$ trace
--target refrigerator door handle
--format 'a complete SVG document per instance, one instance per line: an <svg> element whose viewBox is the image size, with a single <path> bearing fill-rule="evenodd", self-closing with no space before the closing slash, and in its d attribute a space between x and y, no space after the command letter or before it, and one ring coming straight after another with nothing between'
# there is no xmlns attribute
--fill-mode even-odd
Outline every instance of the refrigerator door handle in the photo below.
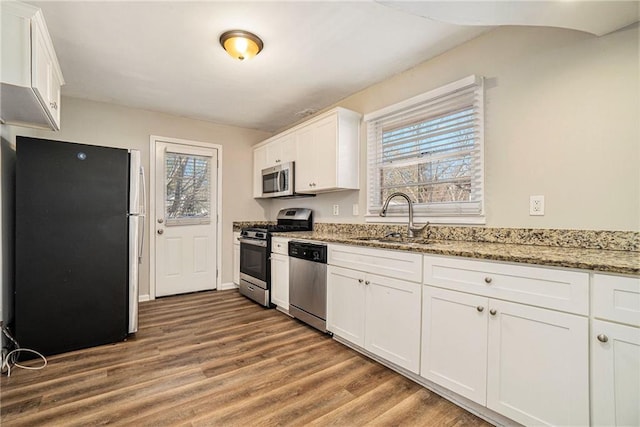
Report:
<svg viewBox="0 0 640 427"><path fill-rule="evenodd" d="M140 172L142 196L142 207L140 215L141 221L141 235L139 244L138 257L138 263L141 264L142 262L142 258L144 245L145 231L146 224L145 219L147 209L146 208L146 183L144 167L140 166Z"/></svg>

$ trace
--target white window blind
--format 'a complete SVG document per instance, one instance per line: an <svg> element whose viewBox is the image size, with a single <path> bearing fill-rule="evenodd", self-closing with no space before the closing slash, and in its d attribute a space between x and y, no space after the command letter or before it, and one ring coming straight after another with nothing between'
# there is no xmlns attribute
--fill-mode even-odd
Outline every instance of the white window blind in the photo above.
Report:
<svg viewBox="0 0 640 427"><path fill-rule="evenodd" d="M368 147L368 213L377 216L387 196L397 191L406 193L414 202L415 215L433 217L483 217L483 78L471 76L366 116ZM407 204L402 198L392 200L388 215L404 216L407 211Z"/></svg>

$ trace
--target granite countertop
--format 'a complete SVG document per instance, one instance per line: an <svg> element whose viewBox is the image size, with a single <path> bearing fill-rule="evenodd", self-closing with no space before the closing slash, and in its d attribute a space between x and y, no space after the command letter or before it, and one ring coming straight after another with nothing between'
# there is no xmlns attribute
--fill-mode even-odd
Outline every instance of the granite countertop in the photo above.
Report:
<svg viewBox="0 0 640 427"><path fill-rule="evenodd" d="M448 240L418 240L414 243L405 242L382 242L374 240L365 240L360 236L348 233L329 233L317 231L311 232L299 232L273 233L274 236L317 241L414 252L430 254L466 257L479 259L511 262L591 270L600 272L626 274L640 276L640 252L624 250L590 249L569 247L543 246L527 244L475 242Z"/></svg>

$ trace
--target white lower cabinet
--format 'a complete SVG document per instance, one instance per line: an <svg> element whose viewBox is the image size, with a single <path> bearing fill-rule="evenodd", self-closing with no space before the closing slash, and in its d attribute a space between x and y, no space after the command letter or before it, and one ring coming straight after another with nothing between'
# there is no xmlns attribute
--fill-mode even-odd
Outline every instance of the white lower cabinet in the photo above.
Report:
<svg viewBox="0 0 640 427"><path fill-rule="evenodd" d="M428 286L424 286L423 292L421 376L447 388L481 405L486 405L486 394L488 310L488 298Z"/></svg>
<svg viewBox="0 0 640 427"><path fill-rule="evenodd" d="M591 355L592 421L594 426L640 426L640 328L604 321L592 320Z"/></svg>
<svg viewBox="0 0 640 427"><path fill-rule="evenodd" d="M287 311L289 310L289 257L286 255L275 253L271 253L271 302L280 308Z"/></svg>
<svg viewBox="0 0 640 427"><path fill-rule="evenodd" d="M594 318L591 324L590 344L591 348L591 407L592 422L593 426L640 426L640 277L625 277L595 274L593 280L593 298L592 310Z"/></svg>
<svg viewBox="0 0 640 427"><path fill-rule="evenodd" d="M416 373L419 372L420 339L421 293L420 284L329 265L327 274L328 296L327 326L329 331L399 366Z"/></svg>
<svg viewBox="0 0 640 427"><path fill-rule="evenodd" d="M425 286L423 293L423 331L421 376L525 425L589 425L588 373L587 343L588 339L588 318L444 289Z"/></svg>
<svg viewBox="0 0 640 427"><path fill-rule="evenodd" d="M581 316L497 300L489 300L487 375L487 407L518 422L528 425L588 426L589 420L588 319Z"/></svg>
<svg viewBox="0 0 640 427"><path fill-rule="evenodd" d="M365 294L363 272L328 265L327 270L327 329L336 335L360 347L364 347L365 309Z"/></svg>

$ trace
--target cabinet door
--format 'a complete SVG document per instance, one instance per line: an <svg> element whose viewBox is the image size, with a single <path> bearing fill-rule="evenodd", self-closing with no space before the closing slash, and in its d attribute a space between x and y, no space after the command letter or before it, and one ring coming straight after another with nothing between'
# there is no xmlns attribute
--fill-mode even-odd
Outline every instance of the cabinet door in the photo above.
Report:
<svg viewBox="0 0 640 427"><path fill-rule="evenodd" d="M423 290L422 329L421 376L482 405L486 405L486 397L488 310L488 298L436 288L424 285Z"/></svg>
<svg viewBox="0 0 640 427"><path fill-rule="evenodd" d="M270 142L266 146L266 167L274 166L278 164L294 161L296 160L296 145L294 133L290 133Z"/></svg>
<svg viewBox="0 0 640 427"><path fill-rule="evenodd" d="M365 304L364 273L329 265L327 269L327 329L334 334L359 346L364 347Z"/></svg>
<svg viewBox="0 0 640 427"><path fill-rule="evenodd" d="M375 354L415 373L419 373L420 351L421 288L421 284L368 274L365 278L365 299L366 303L365 320L365 348Z"/></svg>
<svg viewBox="0 0 640 427"><path fill-rule="evenodd" d="M296 192L309 192L313 191L313 185L315 177L315 173L317 162L314 143L314 130L312 126L308 126L296 132L296 136L297 158L295 168L295 188Z"/></svg>
<svg viewBox="0 0 640 427"><path fill-rule="evenodd" d="M254 174L253 193L253 198L258 198L262 197L262 170L267 167L266 164L266 147L262 146L253 150L253 170Z"/></svg>
<svg viewBox="0 0 640 427"><path fill-rule="evenodd" d="M338 186L336 173L337 165L337 116L330 116L313 124L313 140L315 155L315 168L313 181L314 185L314 191L322 191L333 188Z"/></svg>
<svg viewBox="0 0 640 427"><path fill-rule="evenodd" d="M32 44L31 48L32 62L32 85L34 90L50 120L54 130L59 130L59 99L60 83L54 73L54 63L49 51L47 39L45 37L44 30L38 25L36 20L32 18L31 31Z"/></svg>
<svg viewBox="0 0 640 427"><path fill-rule="evenodd" d="M289 307L289 259L287 255L277 254L271 253L271 301L280 308L288 311Z"/></svg>
<svg viewBox="0 0 640 427"><path fill-rule="evenodd" d="M487 400L488 407L518 422L528 425L589 425L588 319L580 316L490 299L489 310Z"/></svg>
<svg viewBox="0 0 640 427"><path fill-rule="evenodd" d="M594 426L640 426L640 328L616 324L609 322L593 320L591 334L592 421Z"/></svg>

